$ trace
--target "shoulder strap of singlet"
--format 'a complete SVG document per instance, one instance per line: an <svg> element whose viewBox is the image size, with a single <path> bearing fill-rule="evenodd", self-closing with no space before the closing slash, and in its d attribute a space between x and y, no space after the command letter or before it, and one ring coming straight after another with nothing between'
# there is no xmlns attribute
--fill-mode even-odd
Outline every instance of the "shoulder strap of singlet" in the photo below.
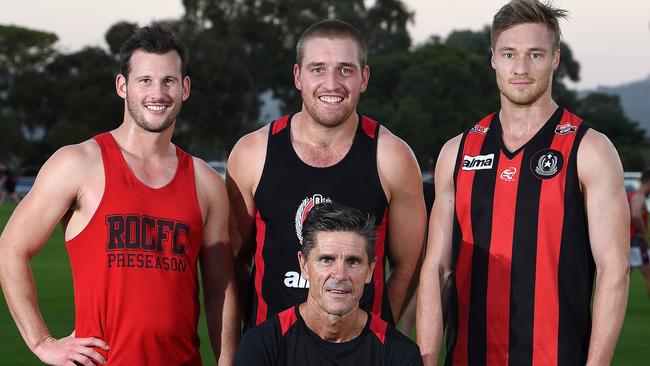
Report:
<svg viewBox="0 0 650 366"><path fill-rule="evenodd" d="M371 313L367 313L371 318L369 327L371 331L379 340L383 345L385 342L386 334L387 332L388 324L378 316Z"/></svg>
<svg viewBox="0 0 650 366"><path fill-rule="evenodd" d="M282 117L271 122L270 127L270 135L275 135L286 128L288 125L288 121L290 117L289 115L286 115Z"/></svg>
<svg viewBox="0 0 650 366"><path fill-rule="evenodd" d="M110 132L104 132L93 137L93 138L99 146L101 151L103 165L105 178L105 187L111 186L111 180L116 179L116 172L119 172L122 168L126 168L124 160L120 149Z"/></svg>
<svg viewBox="0 0 650 366"><path fill-rule="evenodd" d="M292 326L296 323L297 319L298 306L294 306L287 309L277 314L279 321L282 335L284 336Z"/></svg>
<svg viewBox="0 0 650 366"><path fill-rule="evenodd" d="M361 116L361 121L360 125L361 129L366 135L372 139L374 139L378 136L380 125L379 123L372 119L364 115Z"/></svg>

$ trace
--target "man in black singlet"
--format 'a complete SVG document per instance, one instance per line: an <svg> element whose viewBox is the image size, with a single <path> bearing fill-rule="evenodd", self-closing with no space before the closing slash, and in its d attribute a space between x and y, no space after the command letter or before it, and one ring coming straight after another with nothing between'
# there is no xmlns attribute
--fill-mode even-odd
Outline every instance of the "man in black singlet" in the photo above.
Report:
<svg viewBox="0 0 650 366"><path fill-rule="evenodd" d="M238 266L239 289L246 307L246 328L259 324L272 315L305 301L309 282L302 276L294 255L302 245L301 228L304 219L311 208L322 202L335 201L373 215L376 219L378 238L376 249L377 264L372 281L365 288L361 303L362 308L378 315L390 323L399 318L412 293L423 243L425 215L421 175L415 158L409 146L378 123L355 112L360 95L367 87L370 74L366 61L366 47L362 35L347 23L336 20L326 20L315 24L302 34L297 44L297 61L293 69L295 84L303 99L302 110L290 116L283 117L240 139L229 156L227 185L239 233L233 238ZM384 273L388 261L391 270L390 277ZM249 264L254 261L252 273Z"/></svg>

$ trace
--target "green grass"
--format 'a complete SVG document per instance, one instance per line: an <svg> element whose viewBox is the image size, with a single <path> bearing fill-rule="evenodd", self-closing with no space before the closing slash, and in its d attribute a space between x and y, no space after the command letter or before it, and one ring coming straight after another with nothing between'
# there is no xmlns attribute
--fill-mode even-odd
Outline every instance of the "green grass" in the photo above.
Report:
<svg viewBox="0 0 650 366"><path fill-rule="evenodd" d="M57 229L43 249L32 262L32 269L34 273L42 314L53 336L58 338L69 335L74 326L72 281L69 263L61 231ZM613 365L636 366L644 366L648 364L650 349L650 302L645 295L643 281L639 272L635 271L632 276L628 306L624 326L618 343ZM37 358L31 353L23 341L10 315L3 297L0 301L0 365L39 365ZM201 353L205 365L215 365L209 343L203 311L199 323L199 333L201 340ZM3 228L14 206L0 206L0 228Z"/></svg>

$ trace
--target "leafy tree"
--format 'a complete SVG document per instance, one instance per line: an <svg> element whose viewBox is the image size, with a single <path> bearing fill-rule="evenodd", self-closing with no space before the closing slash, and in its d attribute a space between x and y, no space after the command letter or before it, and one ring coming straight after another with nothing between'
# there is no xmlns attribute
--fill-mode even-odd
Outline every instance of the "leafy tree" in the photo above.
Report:
<svg viewBox="0 0 650 366"><path fill-rule="evenodd" d="M137 30L137 24L125 21L121 21L111 26L105 34L105 39L109 47L111 54L115 56L119 56L119 52L122 44Z"/></svg>
<svg viewBox="0 0 650 366"><path fill-rule="evenodd" d="M601 93L591 93L579 101L575 112L582 118L593 125L599 131L607 135L617 149L625 170L638 171L643 169L646 164L642 148L647 147L644 137L645 131L635 122L630 120L626 117L620 104L619 97L615 95L609 95Z"/></svg>
<svg viewBox="0 0 650 366"><path fill-rule="evenodd" d="M38 108L38 104L24 103L18 103L17 95L33 102L32 96L19 90L24 87L23 83L30 85L38 84L38 75L52 58L58 55L53 46L58 39L55 34L13 26L0 25L0 127L3 132L0 138L0 152L5 160L17 161L26 151L25 134L22 129L23 125L29 120L33 110Z"/></svg>
<svg viewBox="0 0 650 366"><path fill-rule="evenodd" d="M398 56L377 57L372 63L373 71L368 90L361 100L360 107L361 111L374 117L385 123L388 128L409 143L422 167L440 149L445 142L496 108L498 104L498 95L495 91L493 72L480 56L466 50L439 44L429 43L418 48L411 53Z"/></svg>

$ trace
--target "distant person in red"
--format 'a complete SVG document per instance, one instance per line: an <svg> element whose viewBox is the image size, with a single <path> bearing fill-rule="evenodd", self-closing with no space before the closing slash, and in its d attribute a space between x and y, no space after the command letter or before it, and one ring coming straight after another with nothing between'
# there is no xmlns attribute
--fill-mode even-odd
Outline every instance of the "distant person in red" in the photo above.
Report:
<svg viewBox="0 0 650 366"><path fill-rule="evenodd" d="M121 72L114 81L117 93L124 101L124 119L119 127L76 145L62 147L42 167L30 192L16 209L0 237L0 279L9 309L26 344L43 363L54 365L201 365L197 329L200 307L197 261L200 261L206 314L212 348L221 365L231 364L239 333L234 275L228 229L229 206L224 181L206 163L187 154L171 142L177 114L190 93L190 80L186 73L186 48L168 29L158 24L140 28L121 48ZM62 225L73 274L75 310L74 332L68 337L56 339L49 333L40 312L30 261L42 248L59 221Z"/></svg>
<svg viewBox="0 0 650 366"><path fill-rule="evenodd" d="M306 216L302 229L303 242L297 254L302 276L310 283L306 301L271 316L264 322L245 333L235 356L234 366L292 366L323 365L356 366L368 365L379 366L420 366L422 362L417 345L375 314L360 308L360 301L366 284L372 281L378 262L375 252L377 236L373 217L356 209L329 202L314 206Z"/></svg>
<svg viewBox="0 0 650 366"><path fill-rule="evenodd" d="M417 339L426 365L437 364L443 333L447 340L446 365L541 365L548 366L609 365L611 361L624 318L628 290L629 212L623 184L623 169L617 153L609 139L580 118L556 103L552 96L553 75L560 65L560 21L568 12L537 0L513 0L500 8L493 18L491 33L492 63L500 98L500 109L482 119L443 146L435 171L435 199L430 219L427 249L421 273L417 307Z"/></svg>
<svg viewBox="0 0 650 366"><path fill-rule="evenodd" d="M642 173L640 187L636 190L628 193L628 199L630 207L631 217L630 238L631 242L630 255L630 265L631 269L638 268L645 280L647 296L650 298L650 262L648 252L647 240L648 236L648 211L646 205L646 200L650 194L650 169L646 168Z"/></svg>

